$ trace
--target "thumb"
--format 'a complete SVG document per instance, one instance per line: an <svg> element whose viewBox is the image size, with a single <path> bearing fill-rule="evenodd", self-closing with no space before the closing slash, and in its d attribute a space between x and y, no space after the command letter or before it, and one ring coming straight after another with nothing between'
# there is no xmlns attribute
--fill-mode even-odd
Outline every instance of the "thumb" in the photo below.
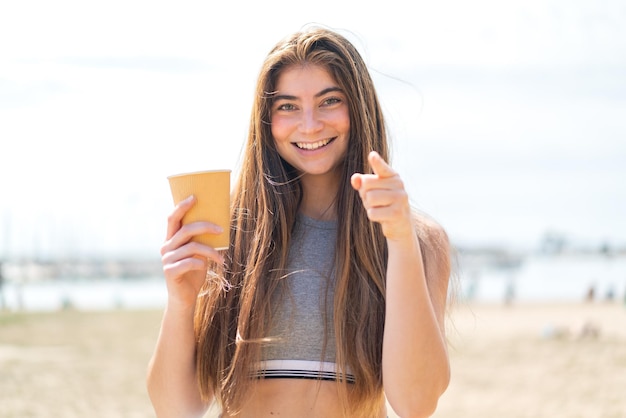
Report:
<svg viewBox="0 0 626 418"><path fill-rule="evenodd" d="M351 176L351 184L354 189L358 191L361 187L362 183L362 175L358 173L356 173Z"/></svg>

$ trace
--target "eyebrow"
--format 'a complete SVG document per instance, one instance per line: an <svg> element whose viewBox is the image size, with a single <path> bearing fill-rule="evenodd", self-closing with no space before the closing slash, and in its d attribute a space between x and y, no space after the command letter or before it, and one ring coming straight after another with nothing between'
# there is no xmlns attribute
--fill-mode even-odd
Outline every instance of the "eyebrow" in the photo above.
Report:
<svg viewBox="0 0 626 418"><path fill-rule="evenodd" d="M339 92L343 93L342 89L336 86L332 86L334 87L329 87L324 89L317 93L314 97L318 98L332 92ZM283 100L297 100L298 98L297 96L291 95L280 95L278 94L272 97L274 101Z"/></svg>

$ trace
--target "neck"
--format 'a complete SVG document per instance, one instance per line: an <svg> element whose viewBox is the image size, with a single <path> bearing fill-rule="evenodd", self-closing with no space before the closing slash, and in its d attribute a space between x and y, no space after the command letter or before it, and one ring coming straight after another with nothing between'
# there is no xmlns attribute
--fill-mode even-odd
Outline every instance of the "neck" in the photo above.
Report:
<svg viewBox="0 0 626 418"><path fill-rule="evenodd" d="M303 191L303 198L301 203L300 210L303 214L314 219L323 220L336 220L336 197L339 186L339 176L318 176L304 175L301 180Z"/></svg>

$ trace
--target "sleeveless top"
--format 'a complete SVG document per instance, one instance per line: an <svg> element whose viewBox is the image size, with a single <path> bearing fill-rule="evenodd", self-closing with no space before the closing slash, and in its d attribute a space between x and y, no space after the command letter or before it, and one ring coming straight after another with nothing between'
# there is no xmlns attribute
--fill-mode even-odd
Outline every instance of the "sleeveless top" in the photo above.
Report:
<svg viewBox="0 0 626 418"><path fill-rule="evenodd" d="M261 351L262 360L255 373L257 377L268 378L304 378L328 380L336 380L338 376L335 360L335 342L333 320L333 302L335 278L334 269L335 246L337 230L337 222L316 220L299 214L293 231L287 265L287 270L281 280L280 289L273 298L273 317L269 328L268 339ZM349 382L354 382L354 377L348 373L343 378Z"/></svg>

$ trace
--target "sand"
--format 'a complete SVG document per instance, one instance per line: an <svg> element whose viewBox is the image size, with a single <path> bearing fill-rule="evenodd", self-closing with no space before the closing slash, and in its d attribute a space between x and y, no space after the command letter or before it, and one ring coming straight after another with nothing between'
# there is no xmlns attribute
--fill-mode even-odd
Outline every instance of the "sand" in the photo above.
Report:
<svg viewBox="0 0 626 418"><path fill-rule="evenodd" d="M502 306L459 306L453 316L455 329L450 329L452 371L453 375L450 387L441 399L436 417L488 417L535 418L542 417L626 418L626 307L618 304L598 304Z"/></svg>
<svg viewBox="0 0 626 418"><path fill-rule="evenodd" d="M626 418L626 306L619 304L583 303L562 305L494 305L460 304L452 311L449 329L450 351L453 375L451 385L440 401L435 418L485 417L545 417ZM158 332L161 311L119 311L101 312L68 312L17 314L0 313L0 418L47 417L155 417L145 391L145 369Z"/></svg>

